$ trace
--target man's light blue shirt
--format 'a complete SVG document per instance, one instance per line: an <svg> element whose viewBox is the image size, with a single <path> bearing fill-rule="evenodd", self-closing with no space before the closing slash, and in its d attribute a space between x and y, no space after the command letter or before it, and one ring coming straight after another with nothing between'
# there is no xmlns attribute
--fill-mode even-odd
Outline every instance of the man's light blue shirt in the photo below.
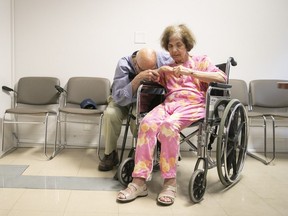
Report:
<svg viewBox="0 0 288 216"><path fill-rule="evenodd" d="M132 103L136 102L136 95L132 96L132 89L131 80L136 76L136 72L132 59L132 55L129 56L123 57L118 61L118 63L115 72L115 74L112 86L112 95L113 99L118 105L122 106L126 106ZM174 61L173 60L167 52L157 52L157 67L161 67L161 66L170 64Z"/></svg>

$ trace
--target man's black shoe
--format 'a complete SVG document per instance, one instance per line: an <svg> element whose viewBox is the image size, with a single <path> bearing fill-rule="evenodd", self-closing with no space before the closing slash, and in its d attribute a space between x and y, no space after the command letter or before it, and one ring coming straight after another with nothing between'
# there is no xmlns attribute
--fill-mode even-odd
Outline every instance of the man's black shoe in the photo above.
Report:
<svg viewBox="0 0 288 216"><path fill-rule="evenodd" d="M114 166L116 166L119 162L118 155L116 151L114 151L108 155L105 154L105 155L102 161L100 161L98 168L99 171L108 171L112 170Z"/></svg>

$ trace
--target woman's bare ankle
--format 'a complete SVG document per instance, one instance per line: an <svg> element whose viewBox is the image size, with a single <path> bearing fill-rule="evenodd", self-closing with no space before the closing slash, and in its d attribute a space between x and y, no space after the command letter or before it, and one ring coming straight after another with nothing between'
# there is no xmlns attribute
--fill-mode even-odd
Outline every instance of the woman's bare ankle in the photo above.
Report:
<svg viewBox="0 0 288 216"><path fill-rule="evenodd" d="M135 177L134 179L133 177L132 183L134 183L139 186L143 186L145 183L146 182L144 178Z"/></svg>
<svg viewBox="0 0 288 216"><path fill-rule="evenodd" d="M177 185L176 178L170 178L168 179L164 179L164 184L165 186L168 185L176 187L175 186Z"/></svg>

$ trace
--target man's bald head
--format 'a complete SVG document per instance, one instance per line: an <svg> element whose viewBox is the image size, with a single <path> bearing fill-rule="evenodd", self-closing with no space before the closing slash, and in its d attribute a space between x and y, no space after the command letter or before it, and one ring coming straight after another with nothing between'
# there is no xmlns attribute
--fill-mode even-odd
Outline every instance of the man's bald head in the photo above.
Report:
<svg viewBox="0 0 288 216"><path fill-rule="evenodd" d="M147 48L143 48L139 50L136 55L136 60L138 68L142 71L150 69L155 69L157 66L157 57L156 53L153 49Z"/></svg>

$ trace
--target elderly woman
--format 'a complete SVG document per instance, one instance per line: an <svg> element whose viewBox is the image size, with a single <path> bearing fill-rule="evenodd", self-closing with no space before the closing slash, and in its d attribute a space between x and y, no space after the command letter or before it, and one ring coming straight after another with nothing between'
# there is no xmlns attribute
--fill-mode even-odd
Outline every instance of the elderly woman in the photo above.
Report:
<svg viewBox="0 0 288 216"><path fill-rule="evenodd" d="M198 56L189 54L195 44L195 38L189 29L184 25L176 25L174 26L168 26L164 31L161 40L162 47L169 52L174 61L171 65L161 67L152 72L158 76L156 81L165 87L167 93L164 102L156 107L145 116L141 122L139 128L135 158L135 166L132 174L133 180L126 189L119 192L117 198L117 202L128 202L140 197L148 195L146 181L151 179L151 175L153 166L153 154L158 139L161 144L160 163L161 176L164 180L163 188L157 199L158 204L169 205L173 204L176 196L176 174L177 162L180 145L180 137L179 132L201 118L205 117L205 99L206 91L210 82L225 82L227 78L225 74L209 61L208 56Z"/></svg>

